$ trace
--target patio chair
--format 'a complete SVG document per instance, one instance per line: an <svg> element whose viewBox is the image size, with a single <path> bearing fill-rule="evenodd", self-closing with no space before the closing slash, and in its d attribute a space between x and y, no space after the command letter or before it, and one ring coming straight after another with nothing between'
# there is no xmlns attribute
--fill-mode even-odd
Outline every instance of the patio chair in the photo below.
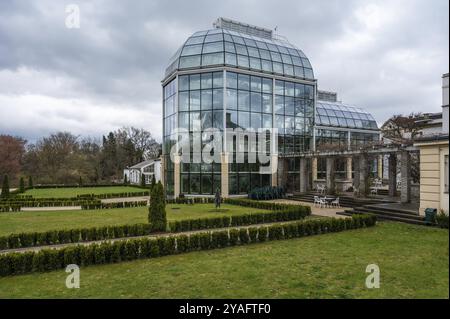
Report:
<svg viewBox="0 0 450 319"><path fill-rule="evenodd" d="M340 207L340 200L338 196L336 199L331 202L331 205L335 207Z"/></svg>
<svg viewBox="0 0 450 319"><path fill-rule="evenodd" d="M318 203L320 206L320 201L319 196L314 196L314 206L315 208Z"/></svg>
<svg viewBox="0 0 450 319"><path fill-rule="evenodd" d="M328 201L327 203L326 197L322 197L321 199L320 197L318 202L320 206L320 208L324 208L323 207L327 208L328 204Z"/></svg>

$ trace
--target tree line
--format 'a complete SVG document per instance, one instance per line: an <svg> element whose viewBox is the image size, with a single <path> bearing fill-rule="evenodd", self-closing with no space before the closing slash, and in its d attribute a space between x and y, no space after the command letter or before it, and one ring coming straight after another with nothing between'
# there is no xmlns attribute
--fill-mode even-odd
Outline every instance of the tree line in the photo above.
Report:
<svg viewBox="0 0 450 319"><path fill-rule="evenodd" d="M123 169L144 160L159 157L161 153L161 145L154 139L149 131L132 127L125 127L109 133L100 139L77 136L69 132L57 132L41 138L34 143L29 143L21 137L6 135L0 135L0 183L3 183L4 176L8 175L10 185L18 187L21 179L25 177L27 181L31 178L34 184L92 184L118 182L122 180Z"/></svg>

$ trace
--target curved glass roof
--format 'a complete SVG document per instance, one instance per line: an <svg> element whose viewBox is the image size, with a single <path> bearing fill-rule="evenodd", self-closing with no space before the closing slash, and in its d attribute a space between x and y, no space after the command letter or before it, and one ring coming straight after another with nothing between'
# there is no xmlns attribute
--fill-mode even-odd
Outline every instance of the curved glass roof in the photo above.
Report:
<svg viewBox="0 0 450 319"><path fill-rule="evenodd" d="M378 128L376 121L371 114L360 108L343 104L338 102L331 102L317 101L316 106L316 115L315 117L316 125L329 126L352 128L362 129L377 130Z"/></svg>
<svg viewBox="0 0 450 319"><path fill-rule="evenodd" d="M211 30L196 32L178 49L174 56L170 59L169 66L166 70L166 77L178 70L204 68L224 65L291 77L305 79L314 79L313 69L308 59L303 52L286 41L278 39L268 39L219 28Z"/></svg>

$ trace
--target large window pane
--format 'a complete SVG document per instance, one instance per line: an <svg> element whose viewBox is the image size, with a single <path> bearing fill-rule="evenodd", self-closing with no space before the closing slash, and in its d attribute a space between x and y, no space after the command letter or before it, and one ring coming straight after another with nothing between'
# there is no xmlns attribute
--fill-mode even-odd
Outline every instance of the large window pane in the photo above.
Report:
<svg viewBox="0 0 450 319"><path fill-rule="evenodd" d="M188 111L189 109L189 92L180 92L179 95L179 111Z"/></svg>
<svg viewBox="0 0 450 319"><path fill-rule="evenodd" d="M216 88L222 88L223 86L223 72L214 72L213 75L213 87Z"/></svg>
<svg viewBox="0 0 450 319"><path fill-rule="evenodd" d="M180 57L180 68L184 68L199 67L200 65L200 61L201 57L200 55L196 55L194 56Z"/></svg>
<svg viewBox="0 0 450 319"><path fill-rule="evenodd" d="M215 42L213 43L205 43L203 46L203 54L208 53L221 52L224 50L223 43L224 42Z"/></svg>
<svg viewBox="0 0 450 319"><path fill-rule="evenodd" d="M228 88L232 88L237 89L237 74L232 72L227 72L226 75L226 87Z"/></svg>
<svg viewBox="0 0 450 319"><path fill-rule="evenodd" d="M213 112L213 126L214 128L223 129L223 111L217 111Z"/></svg>
<svg viewBox="0 0 450 319"><path fill-rule="evenodd" d="M179 120L178 124L179 128L181 128L189 130L189 112L180 112L179 115Z"/></svg>
<svg viewBox="0 0 450 319"><path fill-rule="evenodd" d="M275 113L280 114L284 114L284 96L277 95L275 96L275 100L274 109Z"/></svg>
<svg viewBox="0 0 450 319"><path fill-rule="evenodd" d="M241 90L249 90L250 86L250 77L247 75L239 74L238 77L238 88Z"/></svg>
<svg viewBox="0 0 450 319"><path fill-rule="evenodd" d="M200 44L198 45L194 45L186 46L184 47L182 52L181 55L182 56L196 55L201 54L202 50L202 45Z"/></svg>
<svg viewBox="0 0 450 319"><path fill-rule="evenodd" d="M201 93L201 109L204 110L210 110L212 107L212 90L202 90Z"/></svg>
<svg viewBox="0 0 450 319"><path fill-rule="evenodd" d="M239 55L237 57L238 62L238 66L241 67L249 68L249 60L247 56Z"/></svg>
<svg viewBox="0 0 450 319"><path fill-rule="evenodd" d="M189 90L189 76L187 75L183 75L185 76L179 76L179 90L181 91L185 91Z"/></svg>
<svg viewBox="0 0 450 319"><path fill-rule="evenodd" d="M200 91L198 90L194 91L190 91L190 110L200 110Z"/></svg>
<svg viewBox="0 0 450 319"><path fill-rule="evenodd" d="M238 109L241 110L250 110L249 96L249 92L247 91L245 91L239 90L238 95Z"/></svg>
<svg viewBox="0 0 450 319"><path fill-rule="evenodd" d="M224 57L223 53L213 53L211 54L203 54L202 57L202 66L215 65L223 64L224 62Z"/></svg>
<svg viewBox="0 0 450 319"><path fill-rule="evenodd" d="M212 192L212 176L211 174L207 174L207 175L202 174L202 194L211 194Z"/></svg>
<svg viewBox="0 0 450 319"><path fill-rule="evenodd" d="M238 112L238 123L240 128L246 129L250 127L250 113L248 112Z"/></svg>
<svg viewBox="0 0 450 319"><path fill-rule="evenodd" d="M208 89L212 88L212 73L205 73L201 74L201 89Z"/></svg>
<svg viewBox="0 0 450 319"><path fill-rule="evenodd" d="M237 109L237 90L229 89L227 89L226 95L227 93L226 100L226 108L229 109Z"/></svg>
<svg viewBox="0 0 450 319"><path fill-rule="evenodd" d="M261 94L256 92L251 92L251 111L254 112L261 112L261 107L262 101Z"/></svg>
<svg viewBox="0 0 450 319"><path fill-rule="evenodd" d="M261 77L251 76L251 91L257 92L261 92Z"/></svg>
<svg viewBox="0 0 450 319"><path fill-rule="evenodd" d="M216 109L222 109L223 105L223 90L221 89L214 89L213 92L213 108Z"/></svg>
<svg viewBox="0 0 450 319"><path fill-rule="evenodd" d="M204 130L212 127L212 112L208 111L206 112L202 112L201 115L201 124L202 130Z"/></svg>
<svg viewBox="0 0 450 319"><path fill-rule="evenodd" d="M272 113L272 95L270 94L263 94L262 97L262 112L267 113Z"/></svg>
<svg viewBox="0 0 450 319"><path fill-rule="evenodd" d="M262 127L262 118L261 114L257 113L252 113L251 116L251 127L256 130Z"/></svg>
<svg viewBox="0 0 450 319"><path fill-rule="evenodd" d="M196 74L198 75L191 75L190 78L190 90L195 90L200 89L200 75Z"/></svg>
<svg viewBox="0 0 450 319"><path fill-rule="evenodd" d="M227 128L233 128L233 129L238 127L237 115L237 111L231 111L227 110L226 113L226 124Z"/></svg>

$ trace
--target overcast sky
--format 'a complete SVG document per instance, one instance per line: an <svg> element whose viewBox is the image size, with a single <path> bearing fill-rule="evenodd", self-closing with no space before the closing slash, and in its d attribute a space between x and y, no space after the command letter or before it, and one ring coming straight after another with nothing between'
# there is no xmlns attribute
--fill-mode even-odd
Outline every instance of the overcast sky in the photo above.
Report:
<svg viewBox="0 0 450 319"><path fill-rule="evenodd" d="M368 1L352 0L232 1L158 1L154 0L132 1L67 1L42 0L38 1L0 1L0 134L18 135L32 141L48 133L65 130L81 135L100 136L123 126L134 126L149 129L157 139L161 139L161 81L169 59L186 38L196 31L210 29L214 20L221 16L272 29L278 25L278 33L288 38L290 42L304 51L311 61L320 89L336 91L343 102L362 107L371 112L380 124L394 113L427 112L439 112L441 108L441 75L449 71L449 0ZM80 29L66 28L66 4L78 4L80 11Z"/></svg>

